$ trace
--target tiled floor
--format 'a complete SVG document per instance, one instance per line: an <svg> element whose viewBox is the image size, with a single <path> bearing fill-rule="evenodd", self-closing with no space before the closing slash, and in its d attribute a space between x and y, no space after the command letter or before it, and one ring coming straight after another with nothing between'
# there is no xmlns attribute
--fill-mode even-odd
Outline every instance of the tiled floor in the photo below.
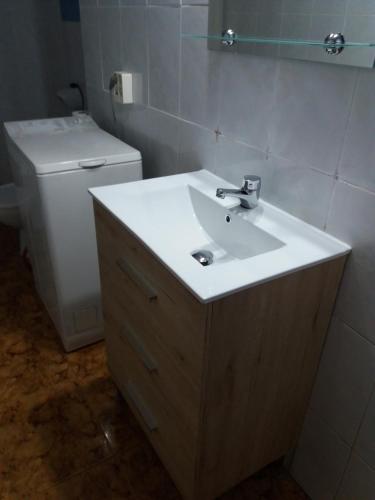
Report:
<svg viewBox="0 0 375 500"><path fill-rule="evenodd" d="M52 324L35 292L31 272L16 252L17 242L14 230L0 227L0 499L50 499L89 500L102 499L153 500L179 500L180 496L125 404L118 395L106 368L103 342L67 355L63 352ZM273 465L246 481L237 488L224 496L222 500L245 500L276 499L307 500L306 496L280 465Z"/></svg>

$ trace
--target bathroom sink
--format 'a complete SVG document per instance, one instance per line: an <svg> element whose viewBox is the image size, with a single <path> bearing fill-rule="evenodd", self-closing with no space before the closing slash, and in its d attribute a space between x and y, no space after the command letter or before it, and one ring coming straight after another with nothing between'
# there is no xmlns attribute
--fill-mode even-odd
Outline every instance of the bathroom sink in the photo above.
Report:
<svg viewBox="0 0 375 500"><path fill-rule="evenodd" d="M240 207L239 200L229 198L219 199L214 196L218 187L235 187L206 170L196 172L90 189L92 196L122 223L202 302L209 302L229 294L331 259L350 252L349 246L262 200L256 208L250 210ZM193 255L202 253L213 257L203 266Z"/></svg>
<svg viewBox="0 0 375 500"><path fill-rule="evenodd" d="M195 188L189 185L187 187L194 216L194 222L195 230L199 232L195 251L202 250L213 253L213 265L231 261L235 259L245 259L278 249L284 245L282 241L263 230L233 211L230 211ZM241 209L243 214L245 209Z"/></svg>

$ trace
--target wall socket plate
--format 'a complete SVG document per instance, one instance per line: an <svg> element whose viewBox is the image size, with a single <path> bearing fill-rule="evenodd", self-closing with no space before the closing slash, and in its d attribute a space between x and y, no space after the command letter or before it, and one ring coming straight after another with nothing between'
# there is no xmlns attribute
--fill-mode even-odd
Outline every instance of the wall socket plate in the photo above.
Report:
<svg viewBox="0 0 375 500"><path fill-rule="evenodd" d="M133 77L132 73L129 73L117 71L113 73L113 77L115 82L113 87L112 92L115 102L123 104L131 104L134 102L133 97Z"/></svg>

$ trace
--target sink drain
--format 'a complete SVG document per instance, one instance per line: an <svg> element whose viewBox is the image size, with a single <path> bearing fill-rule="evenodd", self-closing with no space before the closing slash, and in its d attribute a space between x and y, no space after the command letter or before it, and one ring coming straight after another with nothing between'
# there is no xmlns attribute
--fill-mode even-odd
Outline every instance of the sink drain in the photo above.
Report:
<svg viewBox="0 0 375 500"><path fill-rule="evenodd" d="M204 250L198 250L192 254L192 257L198 261L202 266L208 266L212 264L214 259L213 254L212 252Z"/></svg>

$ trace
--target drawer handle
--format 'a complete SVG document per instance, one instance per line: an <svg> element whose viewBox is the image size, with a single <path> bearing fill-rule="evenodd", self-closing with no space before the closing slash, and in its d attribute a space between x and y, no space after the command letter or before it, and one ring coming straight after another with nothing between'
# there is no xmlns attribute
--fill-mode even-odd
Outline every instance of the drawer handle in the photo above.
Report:
<svg viewBox="0 0 375 500"><path fill-rule="evenodd" d="M136 269L123 258L117 259L117 264L120 269L132 279L135 284L139 287L150 302L157 299L157 294L155 290L145 277Z"/></svg>
<svg viewBox="0 0 375 500"><path fill-rule="evenodd" d="M136 387L132 382L128 382L126 386L126 391L130 400L134 404L149 430L150 432L157 430L158 426L157 422L154 416L147 406L144 400L138 391Z"/></svg>
<svg viewBox="0 0 375 500"><path fill-rule="evenodd" d="M122 331L123 334L126 338L131 346L139 356L142 362L146 368L150 373L157 372L158 367L154 359L146 350L143 344L137 335L130 326L127 324L123 326Z"/></svg>

